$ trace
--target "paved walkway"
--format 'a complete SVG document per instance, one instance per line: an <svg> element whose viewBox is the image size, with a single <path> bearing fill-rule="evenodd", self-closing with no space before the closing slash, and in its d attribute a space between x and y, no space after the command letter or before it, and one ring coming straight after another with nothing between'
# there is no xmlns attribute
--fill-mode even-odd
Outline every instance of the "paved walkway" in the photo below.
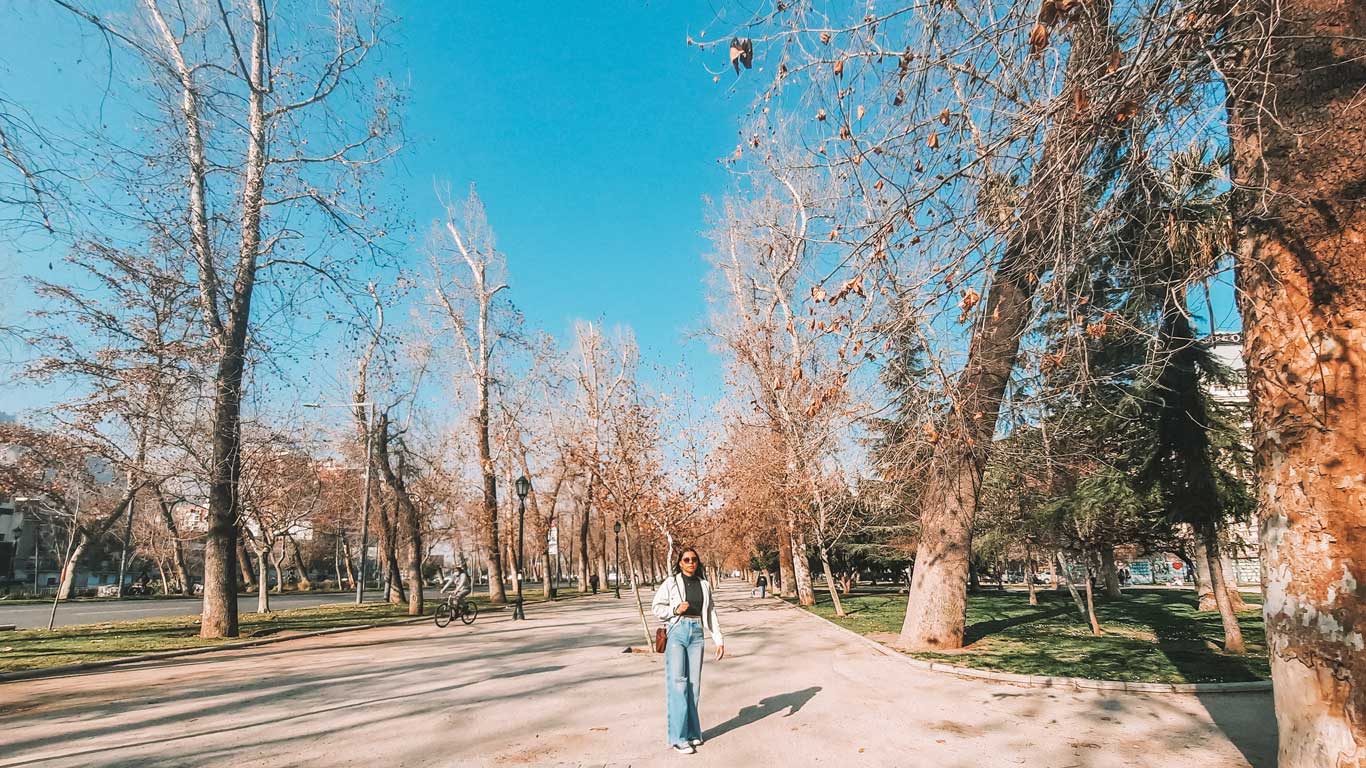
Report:
<svg viewBox="0 0 1366 768"><path fill-rule="evenodd" d="M664 745L662 659L619 652L629 643L643 646L643 632L628 593L529 607L526 623L512 623L504 612L443 630L425 624L380 629L164 663L0 685L0 766L383 766L520 765L877 766L1105 768L1112 766L1273 766L1275 731L1269 693L1194 697L1028 689L953 678L912 668L877 652L820 620L772 600L752 600L735 583L719 590L729 658L706 666L701 715L707 743L694 757L672 754Z"/></svg>

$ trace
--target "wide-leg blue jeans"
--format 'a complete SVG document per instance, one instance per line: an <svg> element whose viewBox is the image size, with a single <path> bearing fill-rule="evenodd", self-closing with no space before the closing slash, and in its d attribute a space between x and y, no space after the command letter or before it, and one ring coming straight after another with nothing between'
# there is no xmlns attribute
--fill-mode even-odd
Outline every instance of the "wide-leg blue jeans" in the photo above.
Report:
<svg viewBox="0 0 1366 768"><path fill-rule="evenodd" d="M665 653L667 717L668 740L670 745L686 744L692 739L701 739L701 731L698 710L704 649L704 634L701 619L681 618L669 629Z"/></svg>

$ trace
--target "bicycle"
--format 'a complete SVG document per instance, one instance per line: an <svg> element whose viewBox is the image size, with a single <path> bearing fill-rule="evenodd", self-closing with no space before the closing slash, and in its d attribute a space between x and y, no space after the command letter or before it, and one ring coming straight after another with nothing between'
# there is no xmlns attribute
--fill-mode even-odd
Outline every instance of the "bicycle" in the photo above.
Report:
<svg viewBox="0 0 1366 768"><path fill-rule="evenodd" d="M436 609L434 615L435 624L441 628L448 626L454 618L459 618L462 623L469 625L474 622L478 614L478 605L463 597L457 604L449 594L445 599Z"/></svg>

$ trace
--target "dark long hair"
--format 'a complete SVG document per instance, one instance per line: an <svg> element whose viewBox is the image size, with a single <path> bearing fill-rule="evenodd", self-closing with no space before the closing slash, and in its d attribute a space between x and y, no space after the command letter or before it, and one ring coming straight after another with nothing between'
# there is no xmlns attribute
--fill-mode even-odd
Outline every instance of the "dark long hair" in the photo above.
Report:
<svg viewBox="0 0 1366 768"><path fill-rule="evenodd" d="M705 568L701 560L700 555L695 548L689 546L681 549L676 553L673 569L675 575L682 573L681 568L681 560L684 555L689 552L693 553L698 561L696 577L700 579L706 579L706 575Z"/></svg>

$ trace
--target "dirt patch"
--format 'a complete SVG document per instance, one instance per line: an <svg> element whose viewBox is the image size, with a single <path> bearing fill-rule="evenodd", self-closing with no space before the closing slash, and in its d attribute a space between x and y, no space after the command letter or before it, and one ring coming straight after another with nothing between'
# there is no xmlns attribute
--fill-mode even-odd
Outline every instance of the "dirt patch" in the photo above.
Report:
<svg viewBox="0 0 1366 768"><path fill-rule="evenodd" d="M928 727L933 730L958 736L972 737L981 735L983 731L979 728L952 721L945 720L932 724Z"/></svg>

